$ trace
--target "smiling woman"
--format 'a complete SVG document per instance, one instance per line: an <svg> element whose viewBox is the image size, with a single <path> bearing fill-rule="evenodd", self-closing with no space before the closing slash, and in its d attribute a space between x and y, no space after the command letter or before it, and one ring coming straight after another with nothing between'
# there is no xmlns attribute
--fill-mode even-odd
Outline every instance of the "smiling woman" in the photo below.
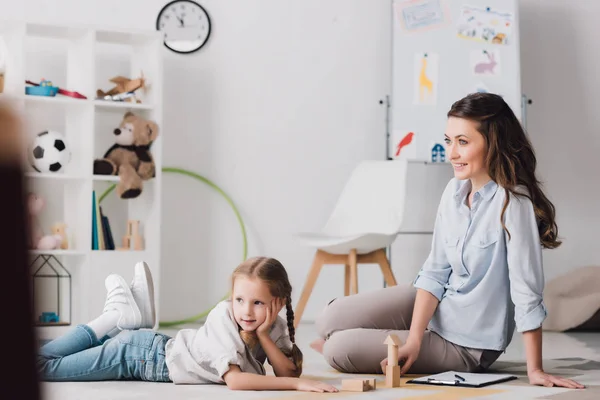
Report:
<svg viewBox="0 0 600 400"><path fill-rule="evenodd" d="M514 331L522 333L527 355L527 370L530 383L536 385L583 388L578 382L546 374L543 370L541 327L547 313L543 298L544 279L541 249L559 247L554 207L542 191L536 176L536 161L532 146L514 113L500 95L485 93L475 93L455 102L447 114L446 141L449 159L453 163L455 176L446 186L437 211L431 251L414 281L413 287L400 285L373 292L354 295L331 301L316 322L321 338L313 343L313 348L320 349L331 366L343 372L358 373L381 373L387 363L384 339L393 333L405 343L397 349L402 374L434 374L450 370L465 372L478 372L488 369L512 341Z"/></svg>

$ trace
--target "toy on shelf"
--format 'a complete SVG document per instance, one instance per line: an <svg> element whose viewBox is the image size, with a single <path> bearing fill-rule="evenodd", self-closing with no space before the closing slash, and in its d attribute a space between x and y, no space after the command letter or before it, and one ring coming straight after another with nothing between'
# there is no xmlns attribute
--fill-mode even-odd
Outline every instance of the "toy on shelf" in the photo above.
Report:
<svg viewBox="0 0 600 400"><path fill-rule="evenodd" d="M42 78L41 84L31 87L26 87L25 92L27 95L46 96L52 97L56 95L58 91L58 87L54 86L51 81Z"/></svg>
<svg viewBox="0 0 600 400"><path fill-rule="evenodd" d="M109 81L115 84L115 86L106 92L105 92L100 89L97 90L97 99L101 100L118 101L124 101L128 102L141 103L141 100L136 96L136 92L138 89L147 90L146 81L142 72L140 78L132 79L121 76L114 77Z"/></svg>
<svg viewBox="0 0 600 400"><path fill-rule="evenodd" d="M127 232L122 241L123 247L117 250L143 250L143 238L139 231L139 227L140 221L134 220L128 220L127 225Z"/></svg>
<svg viewBox="0 0 600 400"><path fill-rule="evenodd" d="M68 243L68 241L66 233L66 224L62 222L58 223L57 223L52 226L51 231L53 235L57 235L61 237L60 249L61 249L65 250L69 248Z"/></svg>
<svg viewBox="0 0 600 400"><path fill-rule="evenodd" d="M342 386L341 390L344 391L360 392L371 391L376 390L376 379L346 379L342 381Z"/></svg>
<svg viewBox="0 0 600 400"><path fill-rule="evenodd" d="M48 235L44 235L43 231L39 223L38 217L45 204L43 198L33 193L29 193L28 198L28 209L30 222L31 226L30 231L31 236L29 240L29 245L30 249L51 250L60 248L63 243L63 234L55 233ZM62 231L64 235L64 229Z"/></svg>
<svg viewBox="0 0 600 400"><path fill-rule="evenodd" d="M155 164L150 149L152 144L158 136L159 132L158 124L135 115L131 112L127 112L120 124L114 131L115 143L104 155L103 159L95 159L93 169L95 175L118 175L120 179L117 185L117 193L123 200L137 197L142 193L143 181L155 177Z"/></svg>
<svg viewBox="0 0 600 400"><path fill-rule="evenodd" d="M40 83L36 83L26 79L25 83L32 85L33 87L25 87L25 93L29 95L50 96L54 96L58 93L66 96L75 98L80 99L87 99L87 97L83 95L78 92L66 90L55 86L53 86L52 82L44 79Z"/></svg>
<svg viewBox="0 0 600 400"><path fill-rule="evenodd" d="M47 130L36 135L33 139L28 153L31 166L38 172L50 172L55 173L61 171L71 161L71 152L65 137L61 134L55 131Z"/></svg>
<svg viewBox="0 0 600 400"><path fill-rule="evenodd" d="M398 352L398 348L401 344L401 342L397 335L392 334L387 336L386 340L384 342L388 347L388 353L386 371L386 386L392 388L400 386L400 367L398 363L399 359Z"/></svg>
<svg viewBox="0 0 600 400"><path fill-rule="evenodd" d="M54 312L42 312L42 313L39 317L39 322L45 324L54 323L58 323L59 321L59 316Z"/></svg>

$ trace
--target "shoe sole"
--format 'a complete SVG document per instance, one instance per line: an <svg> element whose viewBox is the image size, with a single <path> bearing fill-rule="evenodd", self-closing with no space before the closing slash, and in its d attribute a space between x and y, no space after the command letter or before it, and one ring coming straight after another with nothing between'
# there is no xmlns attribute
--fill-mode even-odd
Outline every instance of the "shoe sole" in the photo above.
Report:
<svg viewBox="0 0 600 400"><path fill-rule="evenodd" d="M118 280L123 288L124 288L125 294L129 303L133 309L134 315L134 328L127 327L127 329L137 329L137 327L141 325L142 319L141 311L137 305L129 286L121 275L113 274L111 275ZM121 318L120 316L117 322L117 327L121 330L125 329L121 325Z"/></svg>
<svg viewBox="0 0 600 400"><path fill-rule="evenodd" d="M143 279L146 284L144 294L150 298L144 299L139 303L144 304L150 304L150 309L151 319L152 325L146 328L153 328L156 323L156 316L154 298L154 288L152 275L150 270L148 266L145 262L138 262L135 267L136 273L140 275ZM142 316L142 320L147 310L140 310Z"/></svg>

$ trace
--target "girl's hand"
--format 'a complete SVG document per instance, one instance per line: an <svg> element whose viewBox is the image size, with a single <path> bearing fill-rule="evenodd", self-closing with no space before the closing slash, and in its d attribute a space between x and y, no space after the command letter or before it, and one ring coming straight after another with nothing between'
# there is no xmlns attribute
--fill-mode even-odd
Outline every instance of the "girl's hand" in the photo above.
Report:
<svg viewBox="0 0 600 400"><path fill-rule="evenodd" d="M257 334L259 337L263 335L268 335L271 327L276 320L279 313L285 304L283 298L273 298L270 304L267 305L267 313L265 321L257 329Z"/></svg>
<svg viewBox="0 0 600 400"><path fill-rule="evenodd" d="M401 376L407 373L409 369L416 360L419 354L420 350L420 343L416 343L408 341L406 343L398 348L398 362L401 367ZM386 367L388 364L388 360L386 357L380 364L384 375L386 372Z"/></svg>
<svg viewBox="0 0 600 400"><path fill-rule="evenodd" d="M338 392L337 388L333 386L319 381L315 381L306 379L298 379L296 387L296 390L300 391L315 392Z"/></svg>
<svg viewBox="0 0 600 400"><path fill-rule="evenodd" d="M550 387L556 386L569 388L576 389L581 389L585 388L585 386L573 380L559 377L548 374L541 370L537 370L527 374L531 383L530 384L534 385Z"/></svg>

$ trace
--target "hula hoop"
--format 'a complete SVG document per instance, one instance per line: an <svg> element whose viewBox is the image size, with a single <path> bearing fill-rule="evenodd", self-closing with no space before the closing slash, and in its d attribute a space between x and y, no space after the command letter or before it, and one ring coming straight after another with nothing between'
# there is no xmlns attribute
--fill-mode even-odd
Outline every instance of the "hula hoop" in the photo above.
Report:
<svg viewBox="0 0 600 400"><path fill-rule="evenodd" d="M219 187L215 183L204 177L194 172L180 168L170 167L163 167L161 172L181 174L193 178L202 182L214 189L225 199L232 209L240 226L243 240L243 253L242 262L247 258L247 237L244 223L238 210L229 196ZM208 309L198 314L181 320L171 321L159 321L159 327L171 327L194 322L207 316L216 304ZM99 203L116 188L116 184L112 184L109 188L105 190L99 198ZM229 296L228 292L219 302L224 300Z"/></svg>

